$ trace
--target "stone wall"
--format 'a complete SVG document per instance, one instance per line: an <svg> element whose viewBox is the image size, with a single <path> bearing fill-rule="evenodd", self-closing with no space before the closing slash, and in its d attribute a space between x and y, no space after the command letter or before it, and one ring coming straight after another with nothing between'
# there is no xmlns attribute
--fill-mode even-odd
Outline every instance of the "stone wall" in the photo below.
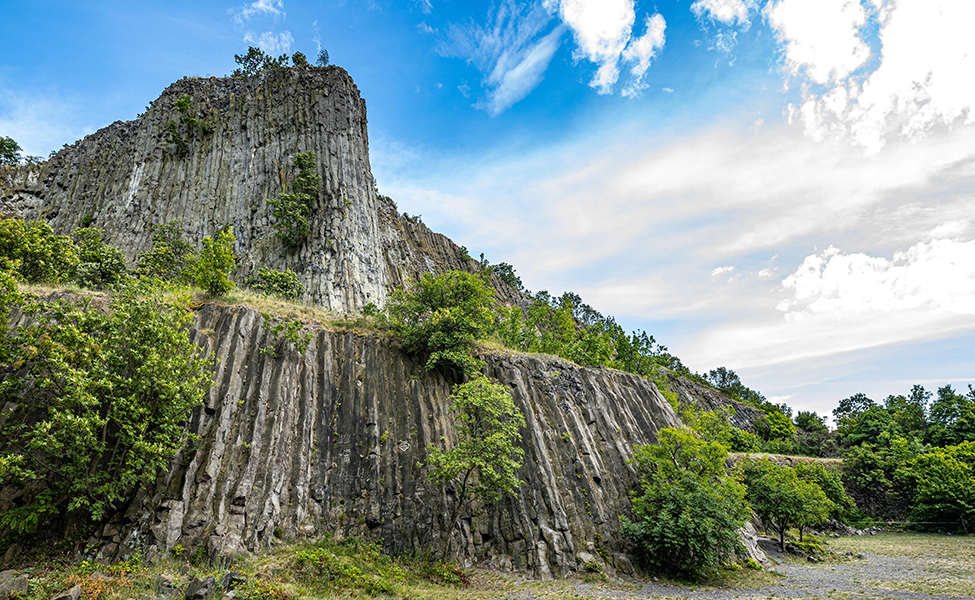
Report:
<svg viewBox="0 0 975 600"><path fill-rule="evenodd" d="M174 459L172 470L146 489L91 540L105 558L123 558L140 548L149 557L180 544L188 550L204 544L212 556L268 549L277 535L285 539L317 536L326 531L338 536L359 535L381 540L387 551L398 553L442 547L448 493L429 482L423 464L428 445L453 436L447 401L453 381L423 369L421 362L396 350L391 341L378 335L319 330L303 355L290 346L275 359L258 351L273 342L260 314L248 308L207 305L197 311L194 338L217 357L215 383L204 406L193 414L192 429L201 436L197 446ZM635 376L611 370L582 368L551 357L508 354L483 355L488 376L508 386L527 420L520 444L526 452L518 493L462 516L463 525L452 543L457 558L466 564L485 559L498 568L527 571L538 577L564 576L577 568L577 562L595 560L628 572L631 567L622 551L618 515L629 514L629 493L638 480L628 462L635 444L654 443L657 429L680 423L654 385Z"/></svg>

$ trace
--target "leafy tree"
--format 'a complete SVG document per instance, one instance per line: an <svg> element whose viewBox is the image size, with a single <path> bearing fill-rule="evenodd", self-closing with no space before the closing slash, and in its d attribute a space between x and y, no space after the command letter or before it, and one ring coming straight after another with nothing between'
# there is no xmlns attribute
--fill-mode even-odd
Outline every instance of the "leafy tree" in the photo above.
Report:
<svg viewBox="0 0 975 600"><path fill-rule="evenodd" d="M728 451L741 452L757 452L762 450L759 438L754 434L735 427L730 423L729 418L733 411L731 407L726 406L717 411L699 411L696 407L684 404L678 406L678 413L683 423L690 428L704 441L721 443Z"/></svg>
<svg viewBox="0 0 975 600"><path fill-rule="evenodd" d="M294 53L291 59L293 68L294 67L309 66L309 63L305 54L299 51Z"/></svg>
<svg viewBox="0 0 975 600"><path fill-rule="evenodd" d="M265 267L261 267L258 272L258 276L250 278L247 283L254 289L292 301L296 301L305 290L297 274L289 269L279 271Z"/></svg>
<svg viewBox="0 0 975 600"><path fill-rule="evenodd" d="M410 289L399 288L391 295L388 310L394 331L403 341L405 351L427 355L426 368L431 369L441 366L452 367L473 376L482 364L470 355L475 343L490 331L492 320L490 293L481 279L470 273L455 271L436 276L426 272Z"/></svg>
<svg viewBox="0 0 975 600"><path fill-rule="evenodd" d="M862 393L857 393L852 396L839 401L837 408L833 410L834 419L838 423L844 419L857 417L868 410L877 406L874 401Z"/></svg>
<svg viewBox="0 0 975 600"><path fill-rule="evenodd" d="M833 504L817 484L799 479L795 470L790 467L776 464L769 460L755 460L742 462L739 468L747 488L747 497L752 507L768 528L778 534L781 548L785 549L785 532L792 527L799 528L801 542L804 527L821 523L827 520L833 508Z"/></svg>
<svg viewBox="0 0 975 600"><path fill-rule="evenodd" d="M0 224L0 255L12 269L15 275L29 283L56 283L68 278L78 261L77 249L69 237L56 235L48 224L41 221L24 221L16 219L1 219Z"/></svg>
<svg viewBox="0 0 975 600"><path fill-rule="evenodd" d="M859 445L865 442L876 442L884 436L888 439L904 434L889 412L880 406L874 405L858 415L844 417L840 422L836 432L837 439L842 446L849 447Z"/></svg>
<svg viewBox="0 0 975 600"><path fill-rule="evenodd" d="M276 58L266 54L258 47L249 47L247 53L243 55L235 55L234 60L240 66L232 72L232 77L249 77L264 71L284 68L288 67L289 58L287 54L283 54Z"/></svg>
<svg viewBox="0 0 975 600"><path fill-rule="evenodd" d="M479 377L457 386L449 398L455 426L456 442L449 448L430 447L426 463L431 468L430 477L439 484L449 486L448 493L453 499L443 553L444 558L449 557L450 543L461 509L473 501L492 503L515 491L520 483L516 471L521 467L524 451L516 445L520 436L519 429L525 425L524 417L506 386L492 383L484 376Z"/></svg>
<svg viewBox="0 0 975 600"><path fill-rule="evenodd" d="M177 301L166 300L150 288L127 285L114 292L108 312L65 300L27 303L24 308L30 324L6 335L13 358L2 372L1 390L17 406L0 425L0 485L12 484L28 490L20 506L0 516L0 525L24 532L34 531L50 515L84 508L95 522L114 509L145 481L151 481L187 440L186 425L190 410L201 403L210 381L209 363L188 336L191 314Z"/></svg>
<svg viewBox="0 0 975 600"><path fill-rule="evenodd" d="M865 442L859 445L850 447L844 451L842 477L845 487L861 509L871 514L887 517L902 516L909 506L910 497L902 494L896 476L897 467L908 462L925 450L916 438L893 437L885 433L872 443Z"/></svg>
<svg viewBox="0 0 975 600"><path fill-rule="evenodd" d="M965 441L975 441L975 390L969 385L969 393L965 395L956 392L950 384L937 389L937 398L930 405L930 424L928 434L928 440L934 445L940 446L955 445Z"/></svg>
<svg viewBox="0 0 975 600"><path fill-rule="evenodd" d="M232 247L236 240L230 227L220 230L215 240L207 235L202 241L203 247L199 254L196 264L195 275L196 284L211 296L223 296L235 287L229 276L236 266L236 256Z"/></svg>
<svg viewBox="0 0 975 600"><path fill-rule="evenodd" d="M163 280L185 284L192 283L194 276L196 254L193 245L184 239L180 221L176 220L165 224L157 224L150 226L152 238L152 249L139 255L137 262L136 274L143 277L157 277Z"/></svg>
<svg viewBox="0 0 975 600"><path fill-rule="evenodd" d="M74 269L73 279L81 286L96 289L103 289L118 284L127 274L123 254L118 248L105 244L102 240L103 231L96 228L77 228L73 235L78 248L79 262Z"/></svg>
<svg viewBox="0 0 975 600"><path fill-rule="evenodd" d="M319 67L327 67L329 64L329 55L326 49L322 48L319 52L317 56L316 65Z"/></svg>
<svg viewBox="0 0 975 600"><path fill-rule="evenodd" d="M0 137L0 165L6 165L11 166L20 164L20 154L21 148L16 141L9 137Z"/></svg>
<svg viewBox="0 0 975 600"><path fill-rule="evenodd" d="M318 188L322 179L316 172L316 156L313 151L295 156L295 166L300 168L293 185L294 192L279 195L277 198L267 200L272 208L272 216L275 220L274 226L277 230L277 236L289 247L298 247L310 232L309 216L313 211L318 195Z"/></svg>
<svg viewBox="0 0 975 600"><path fill-rule="evenodd" d="M968 441L957 445L931 449L898 466L897 478L912 502L911 517L924 529L939 529L952 524L958 525L967 534L975 528L975 442Z"/></svg>
<svg viewBox="0 0 975 600"><path fill-rule="evenodd" d="M801 480L816 484L833 504L831 517L840 521L846 521L856 510L855 501L846 493L839 471L817 463L798 462L794 467L797 477Z"/></svg>
<svg viewBox="0 0 975 600"><path fill-rule="evenodd" d="M715 572L721 563L733 559L740 547L738 531L748 516L744 487L733 478L727 476L724 465L728 452L722 444L703 440L687 428L664 428L657 433L658 445L636 446L633 460L641 477L640 495L634 498L633 509L638 519L635 523L621 516L621 525L625 536L633 542L642 561L650 567L697 579Z"/></svg>

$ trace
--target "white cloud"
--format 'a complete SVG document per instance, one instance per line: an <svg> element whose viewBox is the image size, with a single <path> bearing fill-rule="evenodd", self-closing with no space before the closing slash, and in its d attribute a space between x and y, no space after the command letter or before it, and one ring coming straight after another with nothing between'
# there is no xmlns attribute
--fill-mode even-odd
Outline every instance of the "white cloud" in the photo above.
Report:
<svg viewBox="0 0 975 600"><path fill-rule="evenodd" d="M666 23L663 17L658 13L651 16L647 16L645 26L646 31L643 36L631 42L623 52L623 59L629 63L633 63L631 70L633 77L630 84L621 92L625 96L632 96L637 94L648 86L643 82L643 78L650 65L651 59L656 57L664 46Z"/></svg>
<svg viewBox="0 0 975 600"><path fill-rule="evenodd" d="M758 0L696 0L691 6L691 10L698 19L707 19L720 22L726 25L737 25L746 28L750 25L750 13L754 11L758 4Z"/></svg>
<svg viewBox="0 0 975 600"><path fill-rule="evenodd" d="M711 278L717 277L725 273L733 272L735 268L734 266L727 266L725 267L720 267L716 268L711 271Z"/></svg>
<svg viewBox="0 0 975 600"><path fill-rule="evenodd" d="M272 32L268 31L257 36L252 32L246 32L244 36L244 42L258 46L267 53L275 56L289 53L294 42L294 39L289 31L284 31L276 34Z"/></svg>
<svg viewBox="0 0 975 600"><path fill-rule="evenodd" d="M790 318L801 318L809 313L854 314L873 312L887 313L913 311L962 315L975 315L975 240L963 242L947 239L940 239L929 242L920 242L903 251L896 252L891 259L859 253L845 254L831 246L821 253L807 256L798 270L781 281L783 287L793 293L793 297L782 302L778 307Z"/></svg>
<svg viewBox="0 0 975 600"><path fill-rule="evenodd" d="M432 5L431 0L414 0L414 2L421 11L425 14L430 14L432 11Z"/></svg>
<svg viewBox="0 0 975 600"><path fill-rule="evenodd" d="M490 15L491 25L485 28L475 24L461 26L453 24L449 25L448 40L438 49L442 56L464 57L485 76L483 83L488 96L474 105L495 117L522 99L540 83L552 57L559 46L563 29L559 26L543 35L551 20L551 14L543 5L537 4L523 10L511 0L506 0Z"/></svg>
<svg viewBox="0 0 975 600"><path fill-rule="evenodd" d="M250 4L244 6L233 12L233 16L235 23L239 26L243 26L244 22L249 20L256 15L262 16L266 15L276 19L285 15L283 0L258 0Z"/></svg>
<svg viewBox="0 0 975 600"><path fill-rule="evenodd" d="M785 46L785 63L794 76L802 69L809 78L820 84L841 80L863 64L870 56L870 49L859 36L860 29L866 22L866 13L858 0L781 0L767 3L765 10L769 23L776 31L779 39Z"/></svg>
<svg viewBox="0 0 975 600"><path fill-rule="evenodd" d="M633 96L646 87L642 80L650 64L650 60L659 54L665 43L664 31L667 23L659 13L645 17L645 35L634 39L633 30L636 19L633 0L561 0L557 2L560 19L572 30L576 45L574 56L578 59L585 58L598 66L590 84L600 94L611 94L618 80L621 61L631 64L632 79L623 91L623 95Z"/></svg>
<svg viewBox="0 0 975 600"><path fill-rule="evenodd" d="M432 27L428 25L423 21L416 26L418 31L425 34L432 34L437 32L437 29Z"/></svg>
<svg viewBox="0 0 975 600"><path fill-rule="evenodd" d="M975 122L975 38L969 30L975 19L975 3L963 0L874 0L867 10L854 0L782 0L767 7L768 20L785 46L785 63L792 75L807 78L812 87L803 86L801 107L790 106L790 114L802 120L811 138L823 140L828 136L848 137L873 154L895 137L914 139L938 128ZM866 40L871 26L879 28L878 38L880 50L873 62ZM873 67L868 73L858 71L865 66Z"/></svg>

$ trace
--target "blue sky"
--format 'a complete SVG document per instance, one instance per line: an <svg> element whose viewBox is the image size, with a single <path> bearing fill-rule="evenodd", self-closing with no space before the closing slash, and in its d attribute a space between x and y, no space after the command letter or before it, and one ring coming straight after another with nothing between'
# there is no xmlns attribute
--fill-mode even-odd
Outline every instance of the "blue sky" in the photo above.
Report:
<svg viewBox="0 0 975 600"><path fill-rule="evenodd" d="M840 398L862 391L878 400L890 393L906 393L914 382L961 387L975 380L975 40L967 29L975 17L971 0L554 0L482 2L435 0L176 2L39 2L0 3L0 135L16 138L27 153L42 156L116 120L132 119L170 83L183 76L225 76L235 68L233 57L255 44L272 53L301 51L313 58L321 46L353 76L368 104L372 166L380 188L405 210L491 261L513 263L530 290L573 291L630 329L646 329L697 371L723 366L737 370L746 384L798 409L829 412Z"/></svg>

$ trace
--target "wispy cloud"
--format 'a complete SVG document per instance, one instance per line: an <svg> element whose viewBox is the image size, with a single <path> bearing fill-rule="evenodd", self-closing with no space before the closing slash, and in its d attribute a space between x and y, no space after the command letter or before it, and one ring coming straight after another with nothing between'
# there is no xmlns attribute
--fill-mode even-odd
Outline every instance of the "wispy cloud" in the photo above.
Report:
<svg viewBox="0 0 975 600"><path fill-rule="evenodd" d="M729 26L734 25L747 29L751 22L751 16L758 6L758 0L696 0L691 6L692 13L699 19L719 22Z"/></svg>
<svg viewBox="0 0 975 600"><path fill-rule="evenodd" d="M70 144L97 129L92 125L80 127L76 124L84 121L82 105L85 103L56 98L52 93L46 97L14 91L12 87L0 79L0 130L1 133L16 140L23 149L23 154L40 156L46 158L51 150L59 150L63 144Z"/></svg>
<svg viewBox="0 0 975 600"><path fill-rule="evenodd" d="M414 4L425 14L430 14L432 11L432 5L431 0L414 0Z"/></svg>
<svg viewBox="0 0 975 600"><path fill-rule="evenodd" d="M272 30L268 30L258 33L259 30L286 17L283 0L258 0L241 8L230 10L235 27L242 35L244 42L259 47L266 52L273 55L289 53L294 42L292 34L287 30L276 32ZM312 25L316 33L316 44L320 44L320 37L318 33L317 20Z"/></svg>
<svg viewBox="0 0 975 600"><path fill-rule="evenodd" d="M268 16L275 19L287 16L285 14L283 0L259 0L232 11L234 21L238 26L242 26L254 16Z"/></svg>
<svg viewBox="0 0 975 600"><path fill-rule="evenodd" d="M293 35L286 30L279 33L274 33L269 31L256 35L252 32L246 32L244 36L244 41L259 47L269 54L274 55L285 54L289 53L294 42Z"/></svg>
<svg viewBox="0 0 975 600"><path fill-rule="evenodd" d="M550 12L540 4L522 9L512 0L506 0L489 16L490 26L483 27L474 23L463 25L450 24L448 31L448 38L438 49L441 55L465 58L484 75L483 85L486 90L486 97L474 105L496 116L523 98L540 83L551 59L559 45L563 29L558 26L546 33L552 19Z"/></svg>
<svg viewBox="0 0 975 600"><path fill-rule="evenodd" d="M633 0L542 0L519 7L513 0L506 0L489 12L487 27L474 23L449 25L447 39L437 48L441 55L466 59L484 74L483 84L487 96L474 105L495 117L526 96L541 82L566 30L570 30L576 44L573 55L576 60L588 60L597 66L589 85L601 94L613 94L622 66L629 66L630 77L622 90L623 96L638 96L647 86L643 81L652 61L664 47L666 22L661 14L647 15L643 21L643 35L634 36L636 17ZM552 26L553 20L562 22Z"/></svg>

